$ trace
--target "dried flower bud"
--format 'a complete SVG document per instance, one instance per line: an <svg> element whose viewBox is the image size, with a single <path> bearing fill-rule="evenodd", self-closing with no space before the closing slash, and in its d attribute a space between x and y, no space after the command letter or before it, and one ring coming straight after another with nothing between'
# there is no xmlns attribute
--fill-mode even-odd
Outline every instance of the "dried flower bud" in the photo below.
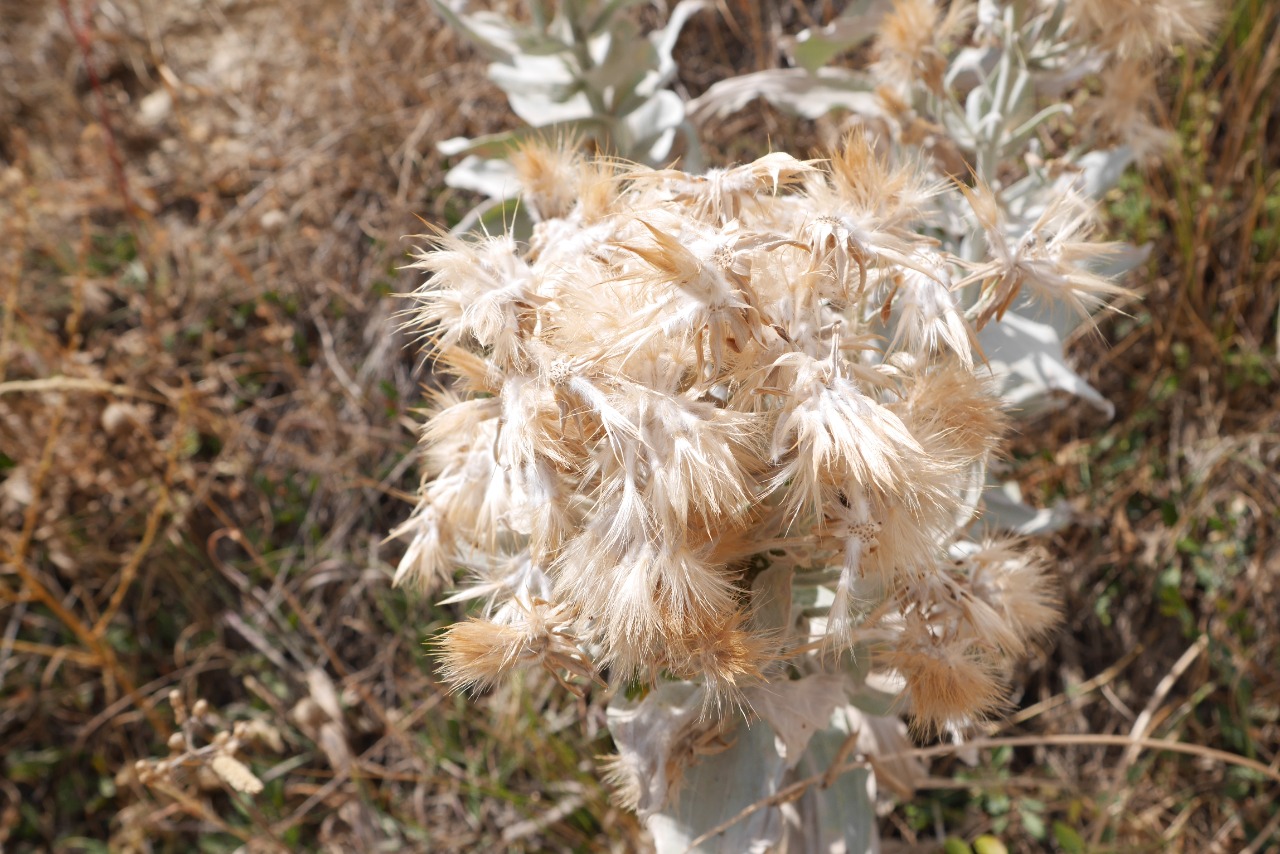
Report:
<svg viewBox="0 0 1280 854"><path fill-rule="evenodd" d="M180 691L176 688L169 691L168 699L174 712L175 722L180 726L186 723L189 717L187 707L184 699Z"/></svg>
<svg viewBox="0 0 1280 854"><path fill-rule="evenodd" d="M263 784L246 765L234 757L224 753L219 753L213 757L210 763L212 770L229 786L237 791L252 795L260 793L263 789Z"/></svg>

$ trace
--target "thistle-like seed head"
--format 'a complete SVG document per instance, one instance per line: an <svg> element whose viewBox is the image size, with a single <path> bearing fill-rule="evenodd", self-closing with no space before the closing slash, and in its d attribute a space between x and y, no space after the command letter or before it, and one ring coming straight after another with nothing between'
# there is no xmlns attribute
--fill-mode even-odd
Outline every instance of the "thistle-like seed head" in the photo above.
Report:
<svg viewBox="0 0 1280 854"><path fill-rule="evenodd" d="M1007 419L976 343L976 329L1025 297L1056 298L1085 311L1116 290L1086 267L1103 248L1088 241L1088 218L1072 198L1043 211L1029 240L1014 240L993 190L939 183L920 159L891 164L875 139L862 132L826 161L801 161L781 153L704 176L632 167L535 146L518 156L536 222L533 239L436 237L417 265L431 275L414 297L413 318L441 379L423 435L425 474L418 511L396 532L410 542L396 577L435 590L464 568L470 579L446 602L477 601L479 616L452 626L438 640L445 680L458 687L487 688L521 667L540 667L576 692L605 675L614 686L692 679L704 690L702 716L711 721L792 672L843 666L859 647L881 650L872 662L901 676L912 713L928 729L977 721L1001 707L1006 665L1052 624L1057 605L1039 565L1022 557L1018 544L968 544L988 461L997 450ZM942 194L971 211L986 233L988 257L965 261L916 229ZM775 569L796 585L795 603L756 581ZM900 15L932 9L931 3L899 3ZM961 290L976 285L977 303L965 306Z"/></svg>

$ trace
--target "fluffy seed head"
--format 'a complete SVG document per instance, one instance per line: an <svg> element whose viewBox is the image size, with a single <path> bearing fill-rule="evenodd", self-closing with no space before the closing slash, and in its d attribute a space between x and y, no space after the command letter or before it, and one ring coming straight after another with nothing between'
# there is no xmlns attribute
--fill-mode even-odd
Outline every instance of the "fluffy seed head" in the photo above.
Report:
<svg viewBox="0 0 1280 854"><path fill-rule="evenodd" d="M436 587L464 568L467 579L448 602L475 601L478 616L450 627L438 641L444 677L457 687L488 688L521 667L541 667L578 692L598 678L659 692L674 679L696 683L702 733L794 673L818 672L875 648L874 666L898 673L913 714L925 729L960 726L996 712L1004 695L1003 668L1051 625L1055 603L1041 571L1012 544L978 546L965 539L1006 420L976 344L978 325L997 322L1023 295L1062 301L1084 313L1115 290L1088 265L1107 249L1089 241L1088 215L1072 200L1048 207L1021 234L992 189L939 183L922 159L892 160L882 141L861 132L823 163L777 154L703 176L633 168L533 145L520 154L520 168L537 220L533 239L439 237L418 263L431 276L416 296L415 318L445 385L433 395L420 508L398 532L411 543L396 577ZM945 210L969 210L983 231L988 253L975 261L917 230ZM903 2L883 44L927 62L935 38L902 29L913 16L948 22L929 2ZM611 766L630 802L638 803L632 765L620 759Z"/></svg>

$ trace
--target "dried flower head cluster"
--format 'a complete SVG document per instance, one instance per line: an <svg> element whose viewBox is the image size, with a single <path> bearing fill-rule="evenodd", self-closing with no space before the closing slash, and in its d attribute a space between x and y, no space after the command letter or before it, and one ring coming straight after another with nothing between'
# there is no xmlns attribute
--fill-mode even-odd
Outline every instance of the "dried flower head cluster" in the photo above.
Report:
<svg viewBox="0 0 1280 854"><path fill-rule="evenodd" d="M179 690L173 689L168 696L179 729L168 738L169 757L162 759L143 759L121 772L121 782L128 780L128 771L132 771L138 782L171 794L193 785L200 790L217 790L226 788L249 795L259 794L265 785L237 755L250 746L263 746L276 753L282 753L285 747L280 730L261 718L237 721L228 729L226 720L204 699L197 699L189 708Z"/></svg>
<svg viewBox="0 0 1280 854"><path fill-rule="evenodd" d="M1001 705L1006 664L1055 621L1054 600L1039 565L1011 543L975 543L965 539L1006 420L974 342L975 330L1024 297L1061 299L1084 310L1114 290L1087 270L1084 210L1069 197L1045 215L1041 239L1008 246L986 189L929 183L915 164L891 165L867 135L853 135L829 161L802 161L781 152L699 176L585 159L565 148L535 145L516 158L535 228L531 238L437 236L416 264L430 274L411 312L442 380L423 431L425 472L419 505L398 533L410 544L395 578L436 590L464 567L468 577L446 602L480 601L477 614L444 632L439 648L447 679L459 686L491 686L518 667L540 665L573 690L606 675L616 684L678 678L701 682L711 698L742 702L746 687L834 667L870 652L872 665L900 676L910 711L928 728L973 722ZM984 261L963 261L924 235L933 196L958 192L978 211L993 251ZM756 584L766 569L784 585Z"/></svg>

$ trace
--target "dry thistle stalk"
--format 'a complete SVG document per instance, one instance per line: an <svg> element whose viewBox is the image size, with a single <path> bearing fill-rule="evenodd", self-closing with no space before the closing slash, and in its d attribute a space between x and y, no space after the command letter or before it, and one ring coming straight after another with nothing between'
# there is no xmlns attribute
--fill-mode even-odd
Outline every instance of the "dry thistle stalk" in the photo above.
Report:
<svg viewBox="0 0 1280 854"><path fill-rule="evenodd" d="M573 691L605 679L614 686L688 680L699 686L697 719L724 716L804 677L870 666L895 674L906 707L925 731L962 728L999 710L1006 670L1058 618L1055 600L1040 564L1012 542L972 543L966 535L1006 419L973 345L977 325L998 322L1003 308L1028 294L1087 309L1116 291L1084 265L1108 245L1083 243L1084 208L1064 198L1053 233L1035 246L1004 247L997 222L990 221L990 258L966 262L920 234L931 196L956 189L930 182L916 166L886 163L868 135L854 134L829 161L801 161L781 152L701 176L584 159L572 151L531 144L516 162L537 226L527 246L506 237L435 236L415 265L431 274L411 311L440 375L453 378L437 391L423 433L425 472L419 505L397 533L410 543L395 579L435 591L465 567L468 579L446 602L479 600L477 615L448 629L439 641L444 674L455 687L489 687L519 667L542 666ZM963 193L982 220L989 191L977 186ZM955 293L970 283L983 291L966 311Z"/></svg>

